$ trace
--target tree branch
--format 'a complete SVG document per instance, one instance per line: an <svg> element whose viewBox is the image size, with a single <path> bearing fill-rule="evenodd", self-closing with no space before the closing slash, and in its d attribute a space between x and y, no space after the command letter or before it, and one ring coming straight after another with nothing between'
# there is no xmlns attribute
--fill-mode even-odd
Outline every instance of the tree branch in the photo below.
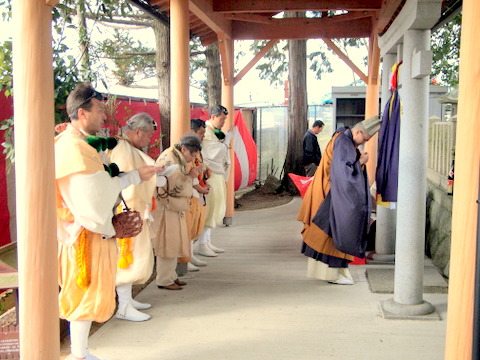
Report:
<svg viewBox="0 0 480 360"><path fill-rule="evenodd" d="M145 18L145 21L133 20L127 20L115 18L111 18L103 16L95 16L95 14L90 13L86 13L83 15L87 18L98 21L103 23L118 24L131 25L143 27L149 27L152 25L152 21L149 21L148 18ZM131 17L133 16L129 16L127 17Z"/></svg>

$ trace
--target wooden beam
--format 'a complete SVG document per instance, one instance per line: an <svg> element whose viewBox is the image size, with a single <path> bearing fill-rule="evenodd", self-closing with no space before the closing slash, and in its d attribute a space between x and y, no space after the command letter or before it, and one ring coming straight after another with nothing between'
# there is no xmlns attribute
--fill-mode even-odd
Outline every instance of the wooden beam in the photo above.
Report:
<svg viewBox="0 0 480 360"><path fill-rule="evenodd" d="M211 34L214 40L213 42L217 41L217 34L213 32L210 28L206 27L205 28L196 32L196 35L199 37L203 37L207 35Z"/></svg>
<svg viewBox="0 0 480 360"><path fill-rule="evenodd" d="M216 33L212 31L208 33L203 35L199 35L202 45L205 46L209 45L218 41L218 38Z"/></svg>
<svg viewBox="0 0 480 360"><path fill-rule="evenodd" d="M383 2L381 9L378 12L373 26L374 30L377 34L382 34L397 12L403 5L407 0L391 0Z"/></svg>
<svg viewBox="0 0 480 360"><path fill-rule="evenodd" d="M359 19L370 17L374 17L378 13L375 11L351 11L351 12L344 14L332 16L327 16L320 18L326 20L324 21L337 22L344 22Z"/></svg>
<svg viewBox="0 0 480 360"><path fill-rule="evenodd" d="M43 1L35 0L12 1L12 20L10 24L13 31L13 78L15 82L14 110L15 124L15 168L18 271L18 281L20 292L18 311L19 315L20 358L41 360L60 359L59 325L57 249L55 189L54 122L54 97L52 37L52 8Z"/></svg>
<svg viewBox="0 0 480 360"><path fill-rule="evenodd" d="M189 0L189 7L190 11L198 17L214 31L218 34L223 33L227 38L231 38L232 30L232 22L230 19L226 19L222 14L216 13L213 11L212 4L212 0Z"/></svg>
<svg viewBox="0 0 480 360"><path fill-rule="evenodd" d="M225 132L233 128L234 122L234 86L233 82L234 70L234 66L233 62L234 58L234 40L226 38L224 34L219 34L219 48L222 59L222 67L224 78L222 85L222 96L221 101L223 106L227 108L229 113L222 129ZM230 174L226 186L227 195L226 200L226 207L225 216L222 222L226 225L231 225L234 214L234 190L235 168L234 166L230 166ZM234 164L235 160L234 149L234 140L232 139L229 148L229 155L231 164Z"/></svg>
<svg viewBox="0 0 480 360"><path fill-rule="evenodd" d="M172 144L177 142L184 134L190 130L189 88L189 64L190 58L189 35L188 0L171 0L170 5L171 16L170 27L170 57L172 66L170 70L171 108L171 117L170 140Z"/></svg>
<svg viewBox="0 0 480 360"><path fill-rule="evenodd" d="M271 24L248 23L240 21L233 21L232 35L234 40L253 40L276 39L301 39L324 38L354 38L369 37L371 32L371 18L358 19L350 21L347 26L342 22L330 22L325 18L288 18L284 19L273 19Z"/></svg>
<svg viewBox="0 0 480 360"><path fill-rule="evenodd" d="M477 198L479 189L480 145L478 138L480 131L480 123L477 118L480 111L480 89L479 85L480 77L480 53L478 49L478 35L480 31L480 2L476 0L463 0L461 39L461 57L459 77L458 116L456 135L455 158L455 185L453 197L452 216L450 268L448 299L448 310L445 355L445 360L452 360L475 359L479 357L472 349L473 343L479 340L473 338L474 332L475 306L474 298L478 281L475 277L476 256L480 256L477 251L478 212Z"/></svg>
<svg viewBox="0 0 480 360"><path fill-rule="evenodd" d="M258 62L274 45L278 43L279 39L275 40L270 40L255 56L234 78L234 85L236 85L243 77L254 65L258 63Z"/></svg>
<svg viewBox="0 0 480 360"><path fill-rule="evenodd" d="M223 81L224 85L233 86L232 81L233 83L233 75L229 75L234 73L234 61L232 53L230 50L230 47L233 46L233 40L227 38L226 34L218 34L218 45L221 58L222 65Z"/></svg>
<svg viewBox="0 0 480 360"><path fill-rule="evenodd" d="M242 21L249 22L261 23L265 24L269 24L272 22L272 18L270 17L265 16L256 14L243 14L245 13L238 14L235 13L231 14L225 14L225 18Z"/></svg>
<svg viewBox="0 0 480 360"><path fill-rule="evenodd" d="M305 1L291 0L264 0L260 1L242 0L213 0L213 11L218 12L233 12L237 13L244 12L270 12L293 11L303 11L314 10L319 11L340 10L379 10L382 4L382 0L309 0Z"/></svg>
<svg viewBox="0 0 480 360"><path fill-rule="evenodd" d="M341 49L340 49L329 39L322 39L327 45L329 47L353 70L366 84L368 81L368 77L350 60L347 55L343 53Z"/></svg>
<svg viewBox="0 0 480 360"><path fill-rule="evenodd" d="M378 76L379 76L380 60L380 50L378 46L378 34L372 33L369 43L368 64L368 74L365 107L365 118L367 119L376 115L379 115L379 96L380 96ZM378 155L378 132L365 145L365 149L369 155L369 160L366 165L368 175L371 187L375 179Z"/></svg>

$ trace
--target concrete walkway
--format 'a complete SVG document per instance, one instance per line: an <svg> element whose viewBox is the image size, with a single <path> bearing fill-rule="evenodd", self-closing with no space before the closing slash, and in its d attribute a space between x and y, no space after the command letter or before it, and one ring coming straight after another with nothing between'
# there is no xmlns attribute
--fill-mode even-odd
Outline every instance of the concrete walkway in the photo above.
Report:
<svg viewBox="0 0 480 360"><path fill-rule="evenodd" d="M153 282L137 296L137 300L152 303L154 307L146 312L153 316L151 320L143 323L133 323L112 318L90 338L90 350L97 356L112 360L231 360L308 359L363 360L378 359L399 360L412 359L443 360L446 324L447 294L425 294L424 298L434 305L442 320L434 321L385 320L381 316L380 301L389 299L393 295L371 293L365 274L365 266L350 266L356 283L352 286L340 286L306 278L306 259L299 251L301 243L301 224L295 220L302 199L297 198L288 204L272 209L236 212L233 226L218 228L213 233L214 243L226 249L226 253L208 260L208 266L197 273L190 273L184 279L189 283L180 291L159 290Z"/></svg>

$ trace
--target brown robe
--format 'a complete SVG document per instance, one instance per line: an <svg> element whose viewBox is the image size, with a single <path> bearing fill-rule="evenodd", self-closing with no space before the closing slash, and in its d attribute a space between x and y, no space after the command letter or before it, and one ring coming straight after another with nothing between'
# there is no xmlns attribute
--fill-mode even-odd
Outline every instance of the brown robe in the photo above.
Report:
<svg viewBox="0 0 480 360"><path fill-rule="evenodd" d="M158 232L152 242L155 255L166 258L186 257L190 257L190 235L186 220L186 211L189 211L191 199L193 193L192 178L188 175L189 167L181 152L173 147L171 147L162 153L156 162L156 166L162 166L167 167L173 164L179 164L178 169L168 176L168 181L166 185L158 189L159 196L157 196L157 208L153 214L155 221L158 226ZM184 206L184 210L175 209L173 202L177 206L181 205Z"/></svg>
<svg viewBox="0 0 480 360"><path fill-rule="evenodd" d="M332 238L316 225L312 221L322 203L329 192L331 187L330 178L330 172L333 156L334 144L336 139L342 133L336 133L329 142L323 155L320 163L315 173L314 178L305 195L296 220L302 221L304 225L302 232L303 241L311 248L319 253L353 261L354 257L344 253L336 249Z"/></svg>

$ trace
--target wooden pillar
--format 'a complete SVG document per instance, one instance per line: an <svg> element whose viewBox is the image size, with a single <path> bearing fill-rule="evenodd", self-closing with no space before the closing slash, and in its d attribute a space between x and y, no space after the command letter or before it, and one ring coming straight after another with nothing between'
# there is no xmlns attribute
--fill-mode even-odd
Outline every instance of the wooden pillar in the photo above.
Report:
<svg viewBox="0 0 480 360"><path fill-rule="evenodd" d="M172 144L176 143L184 134L190 130L190 112L189 89L189 63L190 59L189 44L189 15L188 0L170 0L170 38L171 60L171 119L170 142Z"/></svg>
<svg viewBox="0 0 480 360"><path fill-rule="evenodd" d="M446 348L446 360L472 360L472 340L474 301L476 249L477 214L478 210L476 202L478 193L480 161L480 145L477 138L480 133L480 122L477 117L480 112L480 88L478 84L480 80L480 53L478 49L478 35L480 31L480 23L477 19L480 15L480 3L476 0L464 0L462 14L462 40L460 52L459 101L455 156L455 187L453 199L451 252Z"/></svg>
<svg viewBox="0 0 480 360"><path fill-rule="evenodd" d="M52 41L51 27L52 17L52 7L41 0L12 1L13 10L12 26L14 26L13 51L13 75L15 86L14 103L17 224L18 237L17 242L19 273L19 284L20 350L22 360L46 360L59 359L59 328L56 219L54 157L54 101Z"/></svg>
<svg viewBox="0 0 480 360"><path fill-rule="evenodd" d="M366 96L365 119L379 114L379 87L380 83L379 79L380 51L378 44L378 37L376 34L372 34L370 38L369 45L368 68L368 76ZM371 186L375 180L375 174L377 162L378 134L377 132L365 145L365 149L369 154L369 160L367 163L367 170Z"/></svg>
<svg viewBox="0 0 480 360"><path fill-rule="evenodd" d="M228 109L229 113L223 129L225 131L233 127L234 123L234 65L233 61L234 57L234 41L223 36L219 36L219 47L222 63L222 73L223 77L222 88L222 105ZM231 163L229 179L227 183L227 203L226 212L224 220L224 225L231 225L234 212L234 158L233 139L230 145L230 159Z"/></svg>

